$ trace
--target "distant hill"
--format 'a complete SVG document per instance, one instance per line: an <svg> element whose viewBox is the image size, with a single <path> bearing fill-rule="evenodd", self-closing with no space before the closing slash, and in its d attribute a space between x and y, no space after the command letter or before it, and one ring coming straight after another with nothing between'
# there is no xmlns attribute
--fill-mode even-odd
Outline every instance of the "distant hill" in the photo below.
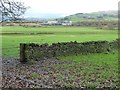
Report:
<svg viewBox="0 0 120 90"><path fill-rule="evenodd" d="M59 18L57 18L55 19L55 14L54 16L53 14L54 18L49 19L47 18L40 18L38 17L34 18L30 17L28 18L24 18L25 20L30 21L39 21L48 20L52 20L65 21L65 20L68 21L78 22L81 21L91 21L103 19L104 20L118 20L118 11L116 10L111 10L109 11L103 11L88 13L78 13L71 15L63 17ZM2 20L1 16L0 18L0 22ZM60 15L58 16L60 17ZM56 16L57 17L57 14Z"/></svg>
<svg viewBox="0 0 120 90"><path fill-rule="evenodd" d="M99 19L108 20L117 20L118 18L118 11L116 10L117 11L113 10L112 10L110 11L102 11L90 13L78 13L71 15L61 18L56 19L59 20L69 20L75 22L81 21L92 20L101 20Z"/></svg>

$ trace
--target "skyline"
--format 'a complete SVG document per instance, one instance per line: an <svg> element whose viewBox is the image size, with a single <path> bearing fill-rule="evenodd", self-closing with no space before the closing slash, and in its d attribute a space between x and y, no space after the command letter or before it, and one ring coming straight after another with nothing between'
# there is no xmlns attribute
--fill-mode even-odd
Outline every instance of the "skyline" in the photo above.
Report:
<svg viewBox="0 0 120 90"><path fill-rule="evenodd" d="M44 18L53 18L53 17L55 18L67 16L72 14L81 13L88 13L92 12L105 11L114 10L118 10L118 4L119 0L110 0L112 1L108 0L51 0L53 1L49 0L29 0L31 1L27 0L20 0L20 1L25 3L25 5L30 7L26 12L24 16L25 17Z"/></svg>

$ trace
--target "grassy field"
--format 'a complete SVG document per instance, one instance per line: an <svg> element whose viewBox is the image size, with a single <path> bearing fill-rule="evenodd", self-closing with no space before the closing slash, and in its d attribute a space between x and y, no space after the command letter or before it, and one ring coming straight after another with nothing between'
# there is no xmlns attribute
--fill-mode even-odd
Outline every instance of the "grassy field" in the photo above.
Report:
<svg viewBox="0 0 120 90"><path fill-rule="evenodd" d="M53 72L52 77L56 77L55 81L57 82L56 85L60 87L75 87L84 86L92 88L97 87L117 87L118 81L118 52L112 52L114 53L110 53L104 54L106 53L82 55L62 56L58 57L57 56L58 60L65 62L65 61L69 61L69 63L50 65L43 67L44 68L54 68L50 71ZM4 26L6 27L2 27L2 35L0 36L2 39L2 50L3 50L2 54L4 58L19 58L19 47L20 43L37 43L41 44L46 43L51 44L57 42L64 42L75 41L80 42L91 41L104 40L111 41L116 39L117 37L118 39L118 34L117 30L97 30L96 28L90 27L45 27L35 28L27 27L29 28L14 26L8 27L10 26ZM42 79L43 79L49 76L49 74L41 76L41 73L34 73L34 72L30 74L32 78L36 78L38 77ZM26 76L26 71L25 74Z"/></svg>
<svg viewBox="0 0 120 90"><path fill-rule="evenodd" d="M105 40L109 40L107 41L116 40L114 39L118 38L117 30L97 30L96 28L90 27L64 27L60 26L56 27L46 27L34 28L28 27L28 28L17 26L5 26L3 27L2 28L2 36L1 35L0 37L2 37L2 42L3 57L18 57L19 55L19 44L22 43L40 43L38 44L46 43L50 44L56 42L67 42L72 41L83 42L88 41Z"/></svg>
<svg viewBox="0 0 120 90"><path fill-rule="evenodd" d="M41 83L42 81L44 85L52 86L56 88L66 87L75 88L93 88L95 89L88 89L91 90L98 90L96 89L95 88L103 88L107 87L111 88L115 88L120 86L119 84L118 73L119 72L118 67L118 52L114 52L116 53L108 53L110 54L103 53L99 53L89 54L85 55L81 54L69 56L61 56L56 58L58 58L57 60L53 58L50 59L40 60L35 63L22 65L22 64L15 67L15 73L16 71L18 76L19 75L27 77L27 79L37 82L38 83L40 83L34 87L39 88L41 88ZM10 70L11 72L11 67ZM41 71L42 69L42 73Z"/></svg>
<svg viewBox="0 0 120 90"><path fill-rule="evenodd" d="M62 85L65 85L69 87L69 86L73 86L74 88L74 85L70 82L72 82L74 77L74 81L76 80L77 82L77 79L80 84L81 85L92 88L99 87L118 87L116 86L120 83L118 83L118 53L116 52L116 53L103 54L105 53L98 54L90 54L86 56L87 55L79 55L75 56L77 55L62 57L64 56L60 57L59 58L59 59L65 61L69 61L73 63L69 64L64 64L59 66L55 66L56 70L60 68L64 68L64 69L66 72L66 74L61 74L61 77L65 77L61 79L65 80L63 79L66 77L70 78L69 79L69 82L66 83L66 82ZM69 76L66 76L67 75Z"/></svg>

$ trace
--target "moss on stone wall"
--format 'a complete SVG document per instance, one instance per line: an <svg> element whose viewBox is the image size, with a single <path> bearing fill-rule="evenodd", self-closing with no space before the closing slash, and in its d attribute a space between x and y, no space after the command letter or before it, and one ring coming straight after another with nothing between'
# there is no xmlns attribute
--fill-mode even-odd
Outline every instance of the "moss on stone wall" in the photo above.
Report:
<svg viewBox="0 0 120 90"><path fill-rule="evenodd" d="M120 40L116 40L111 42L105 41L95 41L87 42L79 43L75 41L76 42L66 42L58 43L54 43L51 45L45 44L41 44L43 45L31 43L25 44L25 54L24 56L26 57L24 57L27 61L32 60L40 60L46 57L46 58L57 57L63 55L70 55L81 54L96 53L108 53L118 49L118 41L120 41Z"/></svg>

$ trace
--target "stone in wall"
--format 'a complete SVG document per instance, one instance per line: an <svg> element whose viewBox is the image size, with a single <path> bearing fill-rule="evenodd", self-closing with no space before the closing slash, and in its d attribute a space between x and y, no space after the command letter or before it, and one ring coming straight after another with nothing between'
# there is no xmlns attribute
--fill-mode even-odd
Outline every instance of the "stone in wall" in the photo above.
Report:
<svg viewBox="0 0 120 90"><path fill-rule="evenodd" d="M43 44L42 45L31 43L33 44L25 44L25 58L27 61L32 60L40 60L45 58L45 57L47 58L56 57L64 55L64 56L69 55L83 54L94 53L101 53L112 52L113 50L117 50L118 48L118 42L120 42L119 38L118 40L115 40L111 42L105 41L95 41L87 42L79 43L75 41L76 42L69 42L55 43L51 44L53 45Z"/></svg>

